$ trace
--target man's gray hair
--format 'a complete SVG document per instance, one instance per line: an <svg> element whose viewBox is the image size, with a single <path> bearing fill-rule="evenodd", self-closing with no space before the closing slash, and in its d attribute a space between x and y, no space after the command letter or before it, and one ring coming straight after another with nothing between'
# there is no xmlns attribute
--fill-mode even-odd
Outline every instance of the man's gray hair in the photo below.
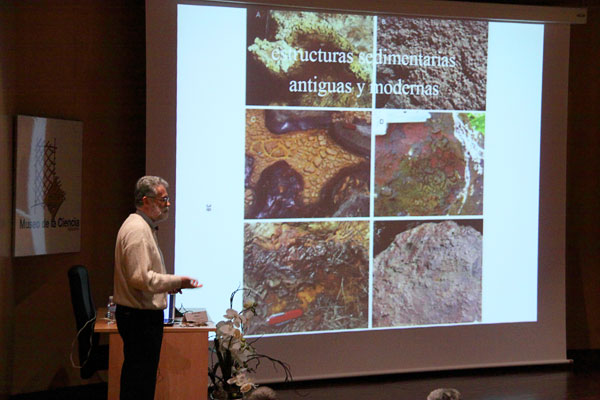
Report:
<svg viewBox="0 0 600 400"><path fill-rule="evenodd" d="M167 181L160 177L156 176L143 176L136 182L134 194L135 200L135 206L139 207L143 205L143 196L152 197L156 195L156 188L161 185L168 189L169 185Z"/></svg>

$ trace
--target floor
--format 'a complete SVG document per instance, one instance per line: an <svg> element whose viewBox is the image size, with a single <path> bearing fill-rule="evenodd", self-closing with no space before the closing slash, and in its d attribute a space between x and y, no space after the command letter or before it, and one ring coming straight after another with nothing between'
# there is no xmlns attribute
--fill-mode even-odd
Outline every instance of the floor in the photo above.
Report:
<svg viewBox="0 0 600 400"><path fill-rule="evenodd" d="M577 358L569 365L505 368L392 375L303 382L284 383L267 385L275 389L280 400L329 400L336 399L351 400L356 399L393 400L425 400L431 391L438 388L454 388L461 392L463 400L585 400L600 399L600 357L597 353L593 358ZM58 390L12 396L12 400L69 400L74 399L97 400L106 399L107 391L107 384L95 384L85 386L71 387Z"/></svg>
<svg viewBox="0 0 600 400"><path fill-rule="evenodd" d="M274 386L281 400L371 399L382 400L426 400L429 393L436 388L455 388L460 392L463 400L498 400L502 399L521 400L583 400L600 399L600 370L584 371L577 370L572 366L550 368L546 367L511 369L501 369L428 374L416 374L350 379L335 381L296 383L294 389Z"/></svg>

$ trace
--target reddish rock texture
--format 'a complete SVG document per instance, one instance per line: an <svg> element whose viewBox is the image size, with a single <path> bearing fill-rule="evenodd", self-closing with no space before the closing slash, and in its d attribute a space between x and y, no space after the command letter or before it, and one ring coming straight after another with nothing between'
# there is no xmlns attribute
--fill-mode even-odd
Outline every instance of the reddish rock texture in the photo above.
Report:
<svg viewBox="0 0 600 400"><path fill-rule="evenodd" d="M460 119L466 114L432 113L431 118L423 123L407 123L389 124L386 135L376 136L375 173L375 216L390 216L465 215L481 215L483 211L483 135L469 128L470 136L464 134L467 125Z"/></svg>
<svg viewBox="0 0 600 400"><path fill-rule="evenodd" d="M425 57L446 57L454 59L453 65L443 66L380 64L377 69L377 83L396 83L400 79L406 84L436 85L439 89L439 95L429 95L381 94L377 95L377 108L448 110L485 110L488 36L488 22L480 21L385 17L378 19L378 45L383 54L408 55L418 56L422 62Z"/></svg>
<svg viewBox="0 0 600 400"><path fill-rule="evenodd" d="M472 227L459 225L451 220L437 223L424 223L398 234L392 243L374 259L373 286L373 327L476 322L481 320L482 234Z"/></svg>

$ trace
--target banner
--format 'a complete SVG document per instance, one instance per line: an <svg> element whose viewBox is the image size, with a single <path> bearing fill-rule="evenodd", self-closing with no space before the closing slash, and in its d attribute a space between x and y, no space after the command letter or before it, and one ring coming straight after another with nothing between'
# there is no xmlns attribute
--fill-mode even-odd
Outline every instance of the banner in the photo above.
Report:
<svg viewBox="0 0 600 400"><path fill-rule="evenodd" d="M15 191L14 232L14 257L74 252L80 251L81 210L82 122L26 116L17 116Z"/></svg>

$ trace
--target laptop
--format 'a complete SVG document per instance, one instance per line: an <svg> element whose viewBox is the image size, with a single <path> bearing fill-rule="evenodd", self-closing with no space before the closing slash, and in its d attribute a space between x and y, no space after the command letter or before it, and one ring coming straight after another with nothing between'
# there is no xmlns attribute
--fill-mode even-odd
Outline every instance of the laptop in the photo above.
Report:
<svg viewBox="0 0 600 400"><path fill-rule="evenodd" d="M167 307L164 311L164 326L171 326L174 324L175 318L175 294L169 294L167 298L167 303L168 301Z"/></svg>

